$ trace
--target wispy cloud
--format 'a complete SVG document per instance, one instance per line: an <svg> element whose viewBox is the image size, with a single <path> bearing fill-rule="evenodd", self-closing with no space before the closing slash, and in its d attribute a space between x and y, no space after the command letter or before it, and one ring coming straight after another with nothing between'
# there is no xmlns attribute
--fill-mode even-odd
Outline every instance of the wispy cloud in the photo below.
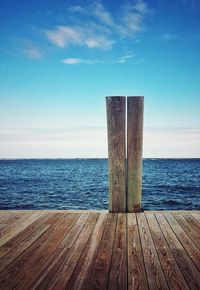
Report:
<svg viewBox="0 0 200 290"><path fill-rule="evenodd" d="M125 63L129 61L131 59L135 57L135 54L131 53L132 54L128 54L123 56L119 58L120 59L115 62L117 63Z"/></svg>
<svg viewBox="0 0 200 290"><path fill-rule="evenodd" d="M41 59L43 57L43 53L41 49L35 45L31 43L28 44L27 43L23 49L22 48L22 53L27 57L30 59Z"/></svg>
<svg viewBox="0 0 200 290"><path fill-rule="evenodd" d="M111 14L111 13L108 12L102 4L101 2L94 2L92 5L92 10L93 15L94 15L103 23L107 25L112 27L113 26L115 25L114 19L113 18Z"/></svg>
<svg viewBox="0 0 200 290"><path fill-rule="evenodd" d="M62 61L64 64L70 65L73 65L82 63L87 64L94 64L102 62L98 60L89 60L78 58L67 58Z"/></svg>
<svg viewBox="0 0 200 290"><path fill-rule="evenodd" d="M91 49L97 48L110 49L118 41L122 38L135 38L137 33L145 30L144 21L145 17L149 12L149 8L144 0L137 1L131 1L125 4L121 4L116 15L107 10L101 1L95 1L88 5L69 7L69 11L75 18L75 22L71 25L53 27L52 29L45 30L45 35L49 41L60 48L64 48L70 45L85 46Z"/></svg>
<svg viewBox="0 0 200 290"><path fill-rule="evenodd" d="M70 44L81 44L82 42L82 33L79 31L75 29L69 27L63 26L59 26L55 28L54 29L45 31L46 37L54 44L62 48L67 46Z"/></svg>
<svg viewBox="0 0 200 290"><path fill-rule="evenodd" d="M86 46L89 48L109 48L113 45L113 40L109 39L104 35L96 35L91 29L87 29L78 27L75 27L59 26L55 28L54 29L45 31L46 37L55 45L62 48L66 47L70 45Z"/></svg>
<svg viewBox="0 0 200 290"><path fill-rule="evenodd" d="M161 40L168 41L173 40L178 38L178 36L174 34L169 33L165 33L161 36Z"/></svg>

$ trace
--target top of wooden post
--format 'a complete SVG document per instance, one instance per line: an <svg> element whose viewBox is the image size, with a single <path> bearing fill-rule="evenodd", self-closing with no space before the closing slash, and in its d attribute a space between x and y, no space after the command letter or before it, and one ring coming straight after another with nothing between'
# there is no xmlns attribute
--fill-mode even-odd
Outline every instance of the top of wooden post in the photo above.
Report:
<svg viewBox="0 0 200 290"><path fill-rule="evenodd" d="M117 99L121 100L127 98L124 96L106 96L106 100L108 101L117 100Z"/></svg>
<svg viewBox="0 0 200 290"><path fill-rule="evenodd" d="M133 99L144 99L144 96L129 96L126 98Z"/></svg>

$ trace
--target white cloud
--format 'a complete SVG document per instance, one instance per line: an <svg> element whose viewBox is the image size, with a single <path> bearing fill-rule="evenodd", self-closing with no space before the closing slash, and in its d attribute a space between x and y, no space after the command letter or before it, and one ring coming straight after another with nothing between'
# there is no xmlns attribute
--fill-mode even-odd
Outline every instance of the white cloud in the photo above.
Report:
<svg viewBox="0 0 200 290"><path fill-rule="evenodd" d="M92 13L103 23L109 26L113 26L114 25L114 21L112 16L105 8L102 4L103 3L98 2L94 2L93 5Z"/></svg>
<svg viewBox="0 0 200 290"><path fill-rule="evenodd" d="M125 37L131 37L136 35L137 33L145 30L144 21L145 16L150 12L149 8L145 2L141 0L142 1L139 1L129 2L122 6L122 13L118 27L118 33Z"/></svg>
<svg viewBox="0 0 200 290"><path fill-rule="evenodd" d="M145 14L143 13L148 13L149 11L149 9L147 5L144 1L140 0L141 1L136 2L134 5L135 10L139 12Z"/></svg>
<svg viewBox="0 0 200 290"><path fill-rule="evenodd" d="M115 42L112 40L106 39L106 38L102 36L100 37L85 39L87 40L85 41L86 45L90 48L99 48L97 47L104 48L111 48L113 43Z"/></svg>
<svg viewBox="0 0 200 290"><path fill-rule="evenodd" d="M69 45L79 45L86 46L89 48L101 48L106 49L111 47L113 43L113 41L108 39L105 35L99 35L92 29L86 29L78 27L74 27L72 28L65 26L59 26L54 29L46 31L45 33L47 38L55 45L59 47L63 48Z"/></svg>
<svg viewBox="0 0 200 290"><path fill-rule="evenodd" d="M81 44L82 42L82 36L81 32L77 30L70 27L64 26L59 26L54 29L50 30L47 30L45 33L47 38L53 43L59 47L63 48L68 45L71 44Z"/></svg>
<svg viewBox="0 0 200 290"><path fill-rule="evenodd" d="M118 59L116 63L125 63L130 59L131 59L135 57L135 54L131 53L132 54L128 54L123 56L119 58L119 61Z"/></svg>
<svg viewBox="0 0 200 290"><path fill-rule="evenodd" d="M75 20L73 24L76 23L76 25L59 26L45 31L46 37L55 45L59 47L64 48L70 45L77 45L86 46L91 49L97 48L104 49L110 49L119 39L124 38L135 37L137 33L145 30L144 22L144 18L149 11L147 4L142 0L130 2L125 4L123 3L120 5L118 10L115 15L110 13L101 2L95 1L89 5L77 6L73 6L69 8L70 13L72 13Z"/></svg>
<svg viewBox="0 0 200 290"><path fill-rule="evenodd" d="M102 63L101 61L97 60L88 60L77 58L67 58L62 61L64 64L70 65L73 65L82 63L89 64Z"/></svg>
<svg viewBox="0 0 200 290"><path fill-rule="evenodd" d="M77 64L82 62L84 61L78 58L67 58L63 60L63 63L66 64L72 64L70 65Z"/></svg>
<svg viewBox="0 0 200 290"><path fill-rule="evenodd" d="M75 13L82 13L84 10L82 6L78 5L76 6L69 7L69 11Z"/></svg>
<svg viewBox="0 0 200 290"><path fill-rule="evenodd" d="M27 57L31 59L41 59L43 56L42 50L38 47L35 45L31 43L28 44L24 47L22 51L25 55Z"/></svg>

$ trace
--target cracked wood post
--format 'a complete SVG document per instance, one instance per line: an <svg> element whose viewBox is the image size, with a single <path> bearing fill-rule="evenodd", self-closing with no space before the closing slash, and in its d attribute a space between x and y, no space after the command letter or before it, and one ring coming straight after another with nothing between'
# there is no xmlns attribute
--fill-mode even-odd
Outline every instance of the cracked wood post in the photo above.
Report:
<svg viewBox="0 0 200 290"><path fill-rule="evenodd" d="M143 121L144 101L144 97L128 97L127 100L127 212L141 212L141 203L142 181L142 159L143 137Z"/></svg>
<svg viewBox="0 0 200 290"><path fill-rule="evenodd" d="M107 121L108 143L108 147L109 169L109 212L126 212L126 142L125 138L126 132L125 126L126 116L126 97L116 96L114 97L106 97L107 115Z"/></svg>

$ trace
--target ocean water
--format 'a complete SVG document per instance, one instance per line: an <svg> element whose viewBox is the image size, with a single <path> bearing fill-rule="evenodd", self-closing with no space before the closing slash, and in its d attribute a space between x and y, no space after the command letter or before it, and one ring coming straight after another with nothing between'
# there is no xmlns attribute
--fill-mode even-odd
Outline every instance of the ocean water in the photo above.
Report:
<svg viewBox="0 0 200 290"><path fill-rule="evenodd" d="M108 163L107 159L63 159L45 160L34 159L30 160L0 160L0 209L108 209ZM143 188L142 207L146 210L179 210L177 209L191 210L200 209L200 159L145 159L143 162Z"/></svg>

